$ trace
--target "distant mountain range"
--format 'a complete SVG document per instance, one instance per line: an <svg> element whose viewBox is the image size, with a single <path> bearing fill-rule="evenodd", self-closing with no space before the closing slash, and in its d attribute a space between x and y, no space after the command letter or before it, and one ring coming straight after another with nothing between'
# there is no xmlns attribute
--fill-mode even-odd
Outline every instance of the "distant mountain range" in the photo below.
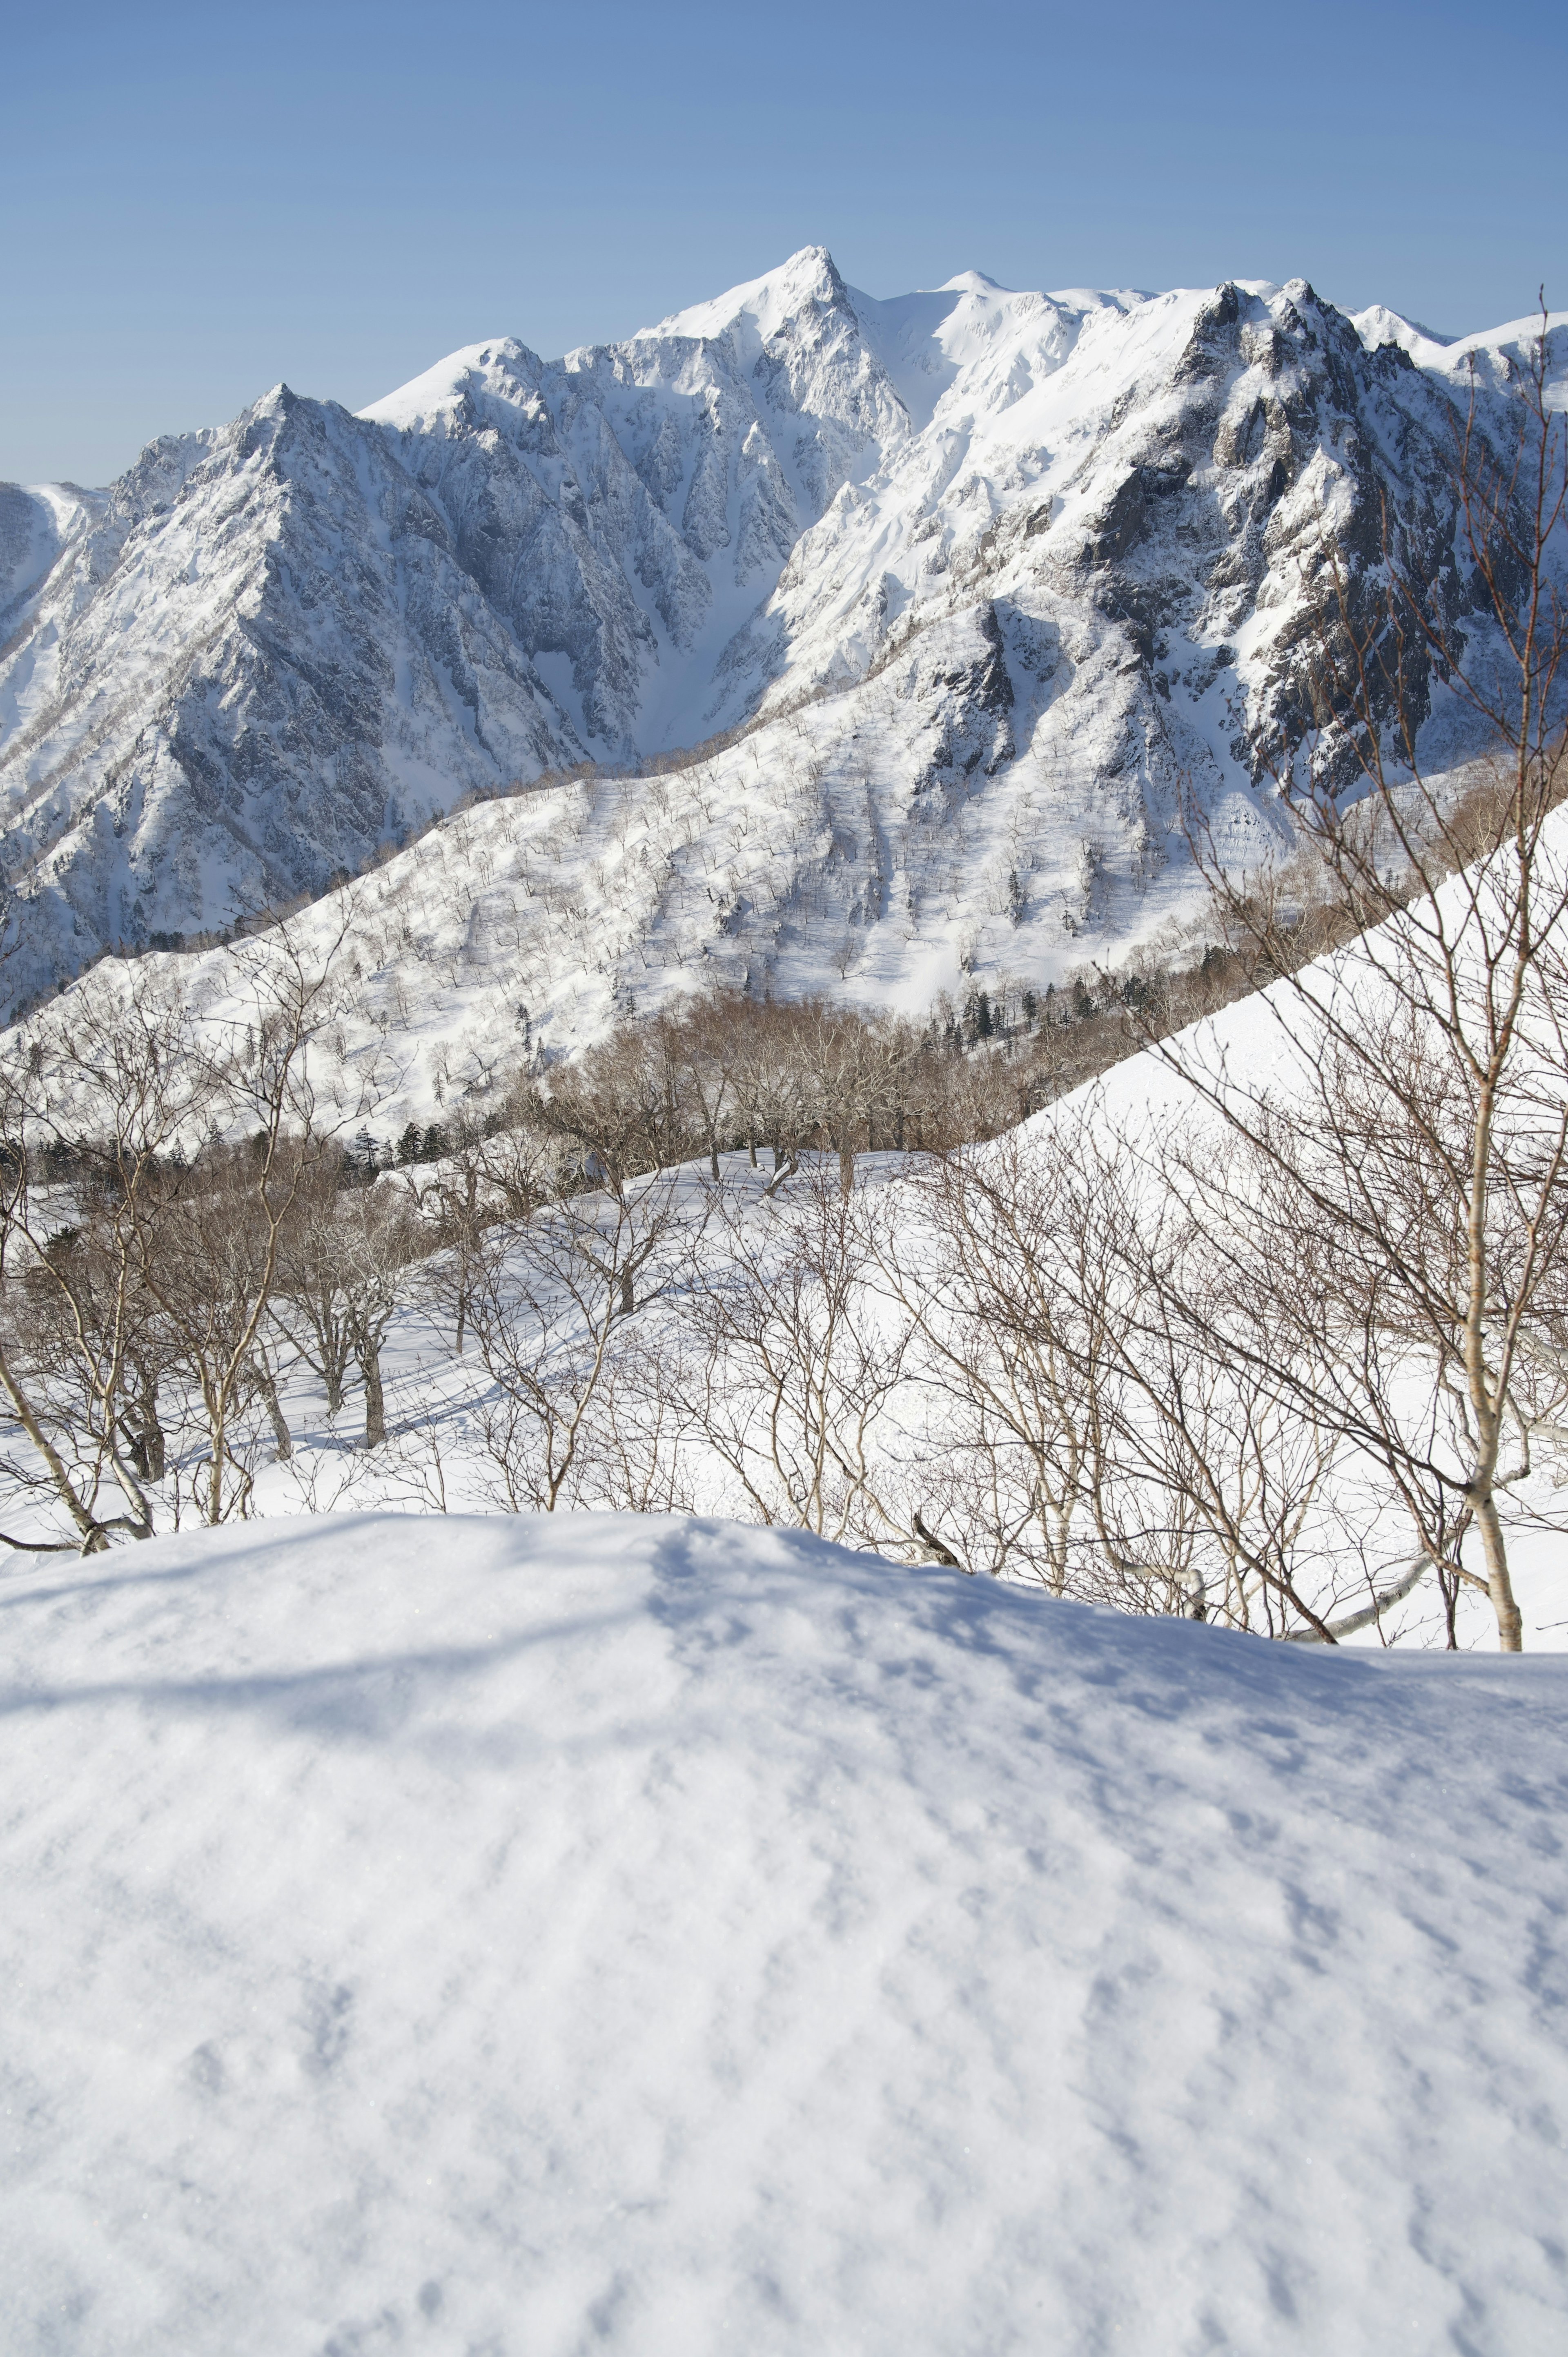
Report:
<svg viewBox="0 0 1568 2357"><path fill-rule="evenodd" d="M622 341L546 362L510 338L471 346L358 415L277 386L229 426L156 442L109 490L0 489L0 848L10 895L4 1002L11 1006L75 974L106 948L162 948L353 876L462 802L591 763L636 777L705 743L702 792L738 810L759 780L800 822L771 841L766 880L720 844L703 866L706 907L645 892L639 973L660 966L660 927L685 928L679 951L796 987L830 974L870 997L916 995L990 965L1038 974L1144 936L1191 888L1175 810L1185 780L1242 851L1272 829L1262 747L1303 726L1302 640L1328 543L1359 598L1379 564L1384 507L1406 556L1464 616L1447 468L1472 357L1488 422L1505 402L1531 324L1444 344L1382 309L1347 318L1300 281L1171 293L1009 293L976 273L889 302L848 288L822 248L806 248L774 273ZM1438 747L1457 718L1434 683L1418 682Z"/></svg>

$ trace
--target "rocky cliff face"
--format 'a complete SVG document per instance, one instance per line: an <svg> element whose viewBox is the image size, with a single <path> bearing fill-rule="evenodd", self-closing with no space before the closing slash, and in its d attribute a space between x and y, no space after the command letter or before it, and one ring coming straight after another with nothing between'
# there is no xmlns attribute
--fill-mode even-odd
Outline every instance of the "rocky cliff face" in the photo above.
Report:
<svg viewBox="0 0 1568 2357"><path fill-rule="evenodd" d="M624 341L546 363L510 339L473 346L358 417L278 387L229 427L156 444L112 490L0 492L0 816L11 900L5 994L11 1004L76 973L105 946L157 947L299 895L318 895L460 801L592 761L629 771L746 724L751 762L795 768L814 813L772 895L809 912L803 938L732 876L714 898L715 947L777 963L780 931L806 944L898 920L903 974L946 971L918 951L923 914L940 900L962 952L1047 967L1095 928L1112 945L1145 925L1181 862L1174 800L1189 782L1231 832L1267 829L1264 750L1303 723L1302 640L1329 546L1356 588L1375 579L1386 512L1405 550L1462 612L1447 470L1450 423L1464 356L1379 313L1356 328L1299 283L1159 296L1011 294L972 274L936 292L877 303L845 286L825 253L811 248L773 274ZM1480 340L1484 399L1502 402L1516 330ZM950 877L957 839L970 840L988 881Z"/></svg>

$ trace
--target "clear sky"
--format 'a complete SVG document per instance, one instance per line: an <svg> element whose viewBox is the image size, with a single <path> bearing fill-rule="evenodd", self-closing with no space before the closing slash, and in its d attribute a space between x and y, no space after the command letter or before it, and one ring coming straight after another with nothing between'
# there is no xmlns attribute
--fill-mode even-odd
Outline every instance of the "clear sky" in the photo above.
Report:
<svg viewBox="0 0 1568 2357"><path fill-rule="evenodd" d="M0 479L108 480L153 434L226 420L275 382L360 406L465 342L512 332L546 356L631 330L821 242L853 283L883 296L978 267L1008 285L1167 285L1302 274L1346 309L1378 300L1449 333L1519 317L1544 281L1554 307L1568 307L1568 7L1522 0L1484 7L1383 0L1201 0L1195 5L855 0L553 5L344 0L194 6L178 0L0 1Z"/></svg>

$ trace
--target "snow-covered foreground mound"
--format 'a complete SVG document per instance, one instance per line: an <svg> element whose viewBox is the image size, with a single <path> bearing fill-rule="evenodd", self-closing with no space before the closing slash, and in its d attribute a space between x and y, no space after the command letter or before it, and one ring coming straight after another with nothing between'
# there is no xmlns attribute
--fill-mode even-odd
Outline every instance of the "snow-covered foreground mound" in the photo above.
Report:
<svg viewBox="0 0 1568 2357"><path fill-rule="evenodd" d="M0 1588L8 1658L0 1804L7 2033L0 2340L7 2351L244 2352L823 2352L1560 2351L1568 2324L1560 2172L1568 2114L1561 1825L1568 1792L1568 1663L1328 1657L1177 1623L1131 1620L726 1524L587 1516L547 1522L375 1517L239 1528L40 1572Z"/></svg>

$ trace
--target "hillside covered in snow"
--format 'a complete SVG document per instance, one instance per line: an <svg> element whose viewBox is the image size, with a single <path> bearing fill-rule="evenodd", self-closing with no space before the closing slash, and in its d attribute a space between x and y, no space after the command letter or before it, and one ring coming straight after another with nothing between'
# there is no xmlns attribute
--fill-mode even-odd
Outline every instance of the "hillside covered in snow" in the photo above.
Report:
<svg viewBox="0 0 1568 2357"><path fill-rule="evenodd" d="M1568 1794L1563 1662L1313 1655L1176 1621L1141 1621L837 1550L812 1537L652 1517L418 1521L384 1515L192 1534L7 1581L0 1817L6 2007L6 2199L0 2212L0 2337L15 2357L272 2356L564 2356L591 2347L655 2357L761 2352L1300 2352L1303 2357L1383 2357L1392 2349L1554 2357L1568 2328L1559 2190L1567 2119L1561 1823Z"/></svg>
<svg viewBox="0 0 1568 2357"><path fill-rule="evenodd" d="M158 442L111 489L0 491L0 846L10 896L4 996L15 1007L114 948L167 947L352 876L403 842L415 900L440 863L471 946L510 931L521 963L560 968L559 908L596 936L585 987L605 1004L690 963L789 989L841 983L870 1003L920 1000L977 970L1050 975L1149 936L1192 892L1176 800L1190 786L1238 856L1274 840L1264 753L1305 725L1301 644L1330 550L1358 601L1375 596L1384 509L1406 566L1463 626L1470 592L1455 554L1451 433L1476 365L1483 428L1507 436L1510 379L1530 324L1445 347L1380 310L1351 322L1299 281L1156 295L1009 293L977 274L887 302L847 287L825 251L807 248L773 274L624 340L548 362L505 337L467 348L358 416L278 386L230 426ZM412 837L458 803L542 781L503 827L550 842L554 898L531 906L526 842L470 863L470 835ZM1466 748L1439 682L1409 682L1438 759Z"/></svg>
<svg viewBox="0 0 1568 2357"><path fill-rule="evenodd" d="M205 1512L215 1386L229 1382L226 1512L277 1520L326 1512L675 1511L805 1528L902 1560L945 1555L969 1571L1146 1613L1187 1614L1296 1641L1468 1649L1498 1639L1467 1495L1473 1434L1456 1374L1454 1238L1465 1222L1438 1174L1466 1167L1451 1091L1402 1034L1397 1069L1427 1073L1423 1113L1385 1087L1326 1159L1318 1121L1335 1109L1333 1039L1378 1039L1432 923L1477 943L1498 911L1463 874L1435 901L1144 1048L1021 1125L961 1153L888 1150L901 1103L914 1149L929 1071L898 1064L911 1042L849 1035L797 1009L697 1006L683 1028L633 1022L607 1058L555 1070L550 1100L495 1092L498 1128L411 1136L372 1185L343 1118L379 1053L396 1070L405 1039L326 1020L302 1067L300 1100L328 1130L306 1154L271 1278L253 1165L231 1147L185 1160L214 1127L254 1143L254 1104L199 1086L203 1039L265 1030L268 996L222 997L236 953L210 952L175 1019L156 994L120 1000L168 963L107 966L10 1037L11 1151L2 1372L38 1403L101 1518L134 1499L158 1536ZM1551 999L1536 980L1502 1106L1487 1226L1496 1286L1514 1281L1521 1230L1545 1239L1512 1372L1498 1498L1526 1647L1562 1650L1568 1607L1560 1542L1568 1411L1568 1295L1556 1148L1564 1115ZM14 1419L0 1475L0 1525L12 1546L81 1543ZM1236 1135L1266 1116L1276 1140L1302 1122L1311 1188L1267 1186ZM1533 871L1536 909L1568 904L1568 811L1547 818ZM1021 1042L995 1042L942 1065L1006 1078ZM124 1163L71 1152L98 1121L135 1146ZM304 929L308 968L316 911L249 946L258 961ZM703 1094L718 1111L708 1153L694 1123ZM894 1060L839 1070L834 1058L865 1050ZM650 1104L671 1128L623 1127ZM833 1087L869 1092L833 1111Z"/></svg>

